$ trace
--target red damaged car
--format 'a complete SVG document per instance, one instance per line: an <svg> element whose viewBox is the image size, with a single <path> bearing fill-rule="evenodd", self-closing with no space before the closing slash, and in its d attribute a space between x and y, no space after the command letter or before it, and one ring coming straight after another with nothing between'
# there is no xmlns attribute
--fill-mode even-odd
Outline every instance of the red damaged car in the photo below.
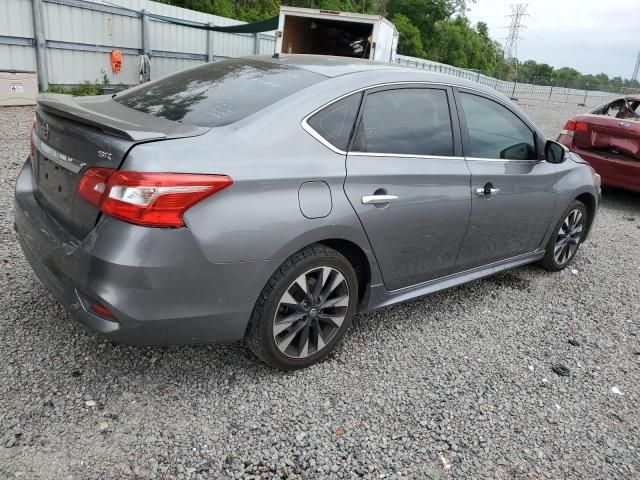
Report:
<svg viewBox="0 0 640 480"><path fill-rule="evenodd" d="M618 98L588 113L576 116L569 120L559 135L557 141L579 155L591 165L602 178L601 184L640 192L640 94Z"/></svg>

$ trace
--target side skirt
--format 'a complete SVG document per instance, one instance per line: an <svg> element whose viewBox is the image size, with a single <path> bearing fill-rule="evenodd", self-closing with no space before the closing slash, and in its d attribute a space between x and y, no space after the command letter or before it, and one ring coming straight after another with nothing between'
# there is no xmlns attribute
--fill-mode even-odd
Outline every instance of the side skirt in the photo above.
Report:
<svg viewBox="0 0 640 480"><path fill-rule="evenodd" d="M465 283L493 275L497 273L537 261L544 257L544 251L538 251L521 255L490 264L450 275L419 284L392 291L386 290L383 284L371 286L368 304L361 311L369 311L407 301L438 291L458 286Z"/></svg>

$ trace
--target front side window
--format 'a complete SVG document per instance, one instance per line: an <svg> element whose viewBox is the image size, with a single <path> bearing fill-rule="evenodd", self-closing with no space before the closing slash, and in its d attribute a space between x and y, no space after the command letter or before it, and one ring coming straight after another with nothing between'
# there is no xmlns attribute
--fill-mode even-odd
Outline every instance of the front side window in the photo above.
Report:
<svg viewBox="0 0 640 480"><path fill-rule="evenodd" d="M461 98L468 131L470 152L466 156L481 158L527 160L536 159L536 153L534 135L527 125L508 109L496 102L477 95L462 93Z"/></svg>
<svg viewBox="0 0 640 480"><path fill-rule="evenodd" d="M387 90L368 94L352 151L395 154L438 156L453 156L453 134L446 91L440 89L406 88L402 89Z"/></svg>
<svg viewBox="0 0 640 480"><path fill-rule="evenodd" d="M326 140L334 146L344 151L348 146L362 95L361 93L357 93L344 98L328 106L311 117L307 122L312 128Z"/></svg>
<svg viewBox="0 0 640 480"><path fill-rule="evenodd" d="M292 94L328 78L317 73L277 63L246 59L229 59L213 62L177 73L137 87L117 95L114 100L128 107L165 119L206 127L215 127L227 125L238 121Z"/></svg>

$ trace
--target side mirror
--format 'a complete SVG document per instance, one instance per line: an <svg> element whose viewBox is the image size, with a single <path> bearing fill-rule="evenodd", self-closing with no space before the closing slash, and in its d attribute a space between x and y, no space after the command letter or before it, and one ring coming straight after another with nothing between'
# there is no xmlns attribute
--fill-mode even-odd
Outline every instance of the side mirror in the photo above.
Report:
<svg viewBox="0 0 640 480"><path fill-rule="evenodd" d="M568 149L564 146L556 142L551 140L547 140L544 151L546 161L550 163L557 164L564 162Z"/></svg>

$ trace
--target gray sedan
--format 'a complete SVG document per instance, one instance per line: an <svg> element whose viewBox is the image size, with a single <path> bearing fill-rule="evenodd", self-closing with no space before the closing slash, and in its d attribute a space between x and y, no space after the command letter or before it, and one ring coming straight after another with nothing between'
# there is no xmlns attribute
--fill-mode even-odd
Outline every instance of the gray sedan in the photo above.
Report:
<svg viewBox="0 0 640 480"><path fill-rule="evenodd" d="M24 253L41 280L75 318L111 340L134 345L167 345L244 340L260 359L280 369L297 369L320 361L339 344L357 311L370 311L536 261L547 270L561 270L570 264L593 224L599 202L600 181L590 165L549 140L507 99L489 88L457 78L384 64L330 57L290 55L223 60L183 71L111 96L78 98L47 94L39 96L29 155L16 183L15 224Z"/></svg>

